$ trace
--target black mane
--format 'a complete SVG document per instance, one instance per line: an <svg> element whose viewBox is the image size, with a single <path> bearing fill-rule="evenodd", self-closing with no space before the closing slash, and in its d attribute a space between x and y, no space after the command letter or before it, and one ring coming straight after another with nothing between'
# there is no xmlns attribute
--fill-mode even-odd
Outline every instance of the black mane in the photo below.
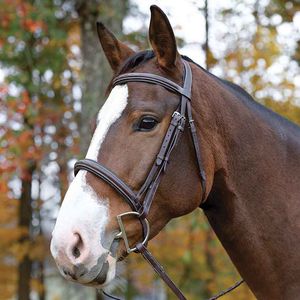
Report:
<svg viewBox="0 0 300 300"><path fill-rule="evenodd" d="M136 67L141 65L147 62L151 59L155 57L153 50L146 50L137 53L129 57L124 63L121 67L117 75L123 74L128 72Z"/></svg>

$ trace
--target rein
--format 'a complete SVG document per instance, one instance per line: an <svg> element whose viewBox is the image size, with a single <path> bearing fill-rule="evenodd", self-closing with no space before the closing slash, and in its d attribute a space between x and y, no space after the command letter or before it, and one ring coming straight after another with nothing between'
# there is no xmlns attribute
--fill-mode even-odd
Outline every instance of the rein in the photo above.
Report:
<svg viewBox="0 0 300 300"><path fill-rule="evenodd" d="M202 200L204 200L206 195L206 175L203 167L199 143L192 115L191 98L192 74L190 66L187 62L183 60L184 70L183 83L182 87L170 80L154 74L146 73L129 73L120 75L113 80L112 87L130 82L141 82L151 84L159 85L176 94L180 94L180 100L178 108L174 111L168 128L159 151L156 157L151 169L139 191L135 192L123 181L119 178L111 171L96 161L89 159L78 160L74 167L74 172L75 176L81 170L87 171L104 181L117 191L131 207L132 211L126 212L117 216L117 220L121 231L116 235L116 239L123 238L128 255L132 252L140 253L148 263L152 266L154 270L165 282L177 297L181 300L186 300L184 295L167 274L164 269L160 264L152 255L147 248L147 244L150 233L150 226L147 218L156 192L168 165L170 156L185 128L186 121L188 122L199 172L202 189ZM133 247L130 247L123 221L126 216L133 216L138 218L141 224L143 231L143 240ZM226 293L239 286L242 282L229 289ZM225 294L222 293L210 299L216 299Z"/></svg>

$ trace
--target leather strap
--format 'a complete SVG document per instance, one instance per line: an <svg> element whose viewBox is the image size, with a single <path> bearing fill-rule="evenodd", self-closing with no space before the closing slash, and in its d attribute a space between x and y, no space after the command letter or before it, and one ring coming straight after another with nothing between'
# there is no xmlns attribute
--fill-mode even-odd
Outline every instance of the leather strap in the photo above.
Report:
<svg viewBox="0 0 300 300"><path fill-rule="evenodd" d="M140 218L146 218L150 210L151 205L158 187L162 178L162 173L166 172L166 169L169 162L169 157L177 142L180 134L184 128L184 118L178 113L174 113L168 129L159 152L156 158L155 162L149 175L145 182L148 186L142 189L147 191L143 203L143 209L140 214ZM155 172L155 176L151 174ZM152 179L151 183L149 181Z"/></svg>
<svg viewBox="0 0 300 300"><path fill-rule="evenodd" d="M165 271L163 267L161 265L153 256L150 252L143 244L139 243L136 247L137 247L138 251L142 254L143 258L152 266L155 272L159 275L178 298L178 299L183 300L187 300L181 291L172 280Z"/></svg>
<svg viewBox="0 0 300 300"><path fill-rule="evenodd" d="M95 161L90 159L84 159L76 162L74 166L74 175L76 176L79 170L85 170L93 174L107 183L121 194L125 199L134 211L141 209L141 205L136 199L136 195L127 184L126 184L112 172L106 168L102 165Z"/></svg>
<svg viewBox="0 0 300 300"><path fill-rule="evenodd" d="M120 75L114 79L112 84L113 86L122 84L130 82L136 82L149 83L162 86L163 87L174 93L176 93L184 96L190 99L191 96L190 91L182 87L170 80L161 76L149 73L128 73Z"/></svg>
<svg viewBox="0 0 300 300"><path fill-rule="evenodd" d="M199 143L199 138L198 140L196 129L192 115L192 112L191 105L188 101L187 106L187 111L188 119L190 130L191 135L197 163L201 180L202 192L202 203L205 199L206 195L206 176L202 162L201 153Z"/></svg>

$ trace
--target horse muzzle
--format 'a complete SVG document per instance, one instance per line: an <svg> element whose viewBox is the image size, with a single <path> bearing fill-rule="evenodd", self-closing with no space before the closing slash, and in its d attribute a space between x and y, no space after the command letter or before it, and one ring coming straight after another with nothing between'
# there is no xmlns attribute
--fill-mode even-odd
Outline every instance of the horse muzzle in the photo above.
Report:
<svg viewBox="0 0 300 300"><path fill-rule="evenodd" d="M101 247L95 252L84 245L77 242L81 239L75 233L72 239L57 242L56 238L52 238L51 245L51 252L53 257L62 276L68 280L80 283L81 284L99 287L106 285L115 277L116 267L116 258L113 257L109 251Z"/></svg>

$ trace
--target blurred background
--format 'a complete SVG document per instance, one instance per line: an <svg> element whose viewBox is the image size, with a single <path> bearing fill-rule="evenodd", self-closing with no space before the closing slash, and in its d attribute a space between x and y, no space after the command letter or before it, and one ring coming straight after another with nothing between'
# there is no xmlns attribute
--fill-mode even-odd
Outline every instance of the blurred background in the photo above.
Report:
<svg viewBox="0 0 300 300"><path fill-rule="evenodd" d="M101 20L121 39L137 50L148 48L147 33L149 21L149 7L154 1L142 0L0 0L0 225L0 299L40 300L79 299L107 299L93 289L66 282L59 274L50 255L49 244L51 233L63 196L72 177L72 168L75 160L84 156L91 137L92 120L104 101L104 90L112 74L100 48L95 27L96 20ZM232 81L242 86L258 101L300 125L300 1L262 0L212 0L184 1L158 0L154 2L168 14L177 37L180 51L218 76ZM150 248L185 293L188 299L205 299L235 282L239 276L208 224L201 210L171 222L167 227L151 244ZM139 257L133 254L121 268L120 277L109 291L126 299L175 299L153 273L152 269ZM255 299L247 287L243 286L223 299Z"/></svg>

